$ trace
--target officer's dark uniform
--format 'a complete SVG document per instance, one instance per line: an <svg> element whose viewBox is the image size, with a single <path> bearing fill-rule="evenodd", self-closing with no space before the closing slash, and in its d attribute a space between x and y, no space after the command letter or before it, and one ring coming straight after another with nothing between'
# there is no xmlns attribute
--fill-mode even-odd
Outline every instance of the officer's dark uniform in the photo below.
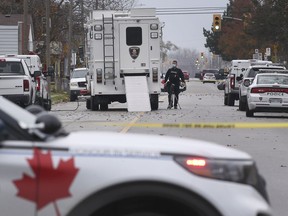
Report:
<svg viewBox="0 0 288 216"><path fill-rule="evenodd" d="M165 76L165 82L167 86L168 96L168 104L169 102L168 108L172 108L173 106L173 101L171 101L171 99L172 91L174 90L175 97L174 100L174 108L177 109L178 99L180 91L179 90L180 84L180 80L183 82L185 82L184 77L182 70L176 67L171 67L167 72Z"/></svg>

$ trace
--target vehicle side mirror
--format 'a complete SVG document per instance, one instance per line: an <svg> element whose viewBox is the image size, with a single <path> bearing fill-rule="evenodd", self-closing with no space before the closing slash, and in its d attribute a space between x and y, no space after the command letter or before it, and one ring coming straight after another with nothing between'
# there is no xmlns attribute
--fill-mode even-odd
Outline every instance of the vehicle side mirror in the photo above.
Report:
<svg viewBox="0 0 288 216"><path fill-rule="evenodd" d="M60 121L56 116L52 115L47 112L43 112L37 115L36 123L44 123L44 128L40 130L44 133L49 134L57 133L55 132L59 131L62 127L62 125Z"/></svg>
<svg viewBox="0 0 288 216"><path fill-rule="evenodd" d="M241 75L237 77L236 78L237 81L241 81L243 78L243 74L239 74Z"/></svg>
<svg viewBox="0 0 288 216"><path fill-rule="evenodd" d="M47 76L54 76L54 74L55 70L54 70L53 66L49 66L48 69Z"/></svg>
<svg viewBox="0 0 288 216"><path fill-rule="evenodd" d="M39 77L37 76L41 76L41 71L34 71L34 78Z"/></svg>
<svg viewBox="0 0 288 216"><path fill-rule="evenodd" d="M5 131L6 127L5 124L0 118L0 142L7 139L9 135L8 134L6 130Z"/></svg>

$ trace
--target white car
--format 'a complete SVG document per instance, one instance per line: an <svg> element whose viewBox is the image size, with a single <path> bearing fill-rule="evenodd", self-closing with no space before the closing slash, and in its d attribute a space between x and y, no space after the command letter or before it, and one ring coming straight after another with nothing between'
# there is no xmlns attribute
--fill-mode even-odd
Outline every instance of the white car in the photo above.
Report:
<svg viewBox="0 0 288 216"><path fill-rule="evenodd" d="M82 131L68 133L64 131L59 120L54 116L46 111L39 112L38 107L29 107L29 112L0 96L0 188L0 203L1 215L26 216L36 215L41 216L86 216L90 215L105 216L208 216L272 216L272 212L265 189L265 181L259 174L254 161L247 153L234 149L198 140L156 136L105 132Z"/></svg>
<svg viewBox="0 0 288 216"><path fill-rule="evenodd" d="M87 88L87 82L86 77L88 73L89 72L87 68L75 68L72 73L71 75L70 82L70 101L75 101L78 97L80 95L80 91L82 90L86 90Z"/></svg>
<svg viewBox="0 0 288 216"><path fill-rule="evenodd" d="M267 73L271 72L276 73L278 72L283 73L286 68L282 66L278 66L270 64L265 64L267 65L254 65L250 66L244 74L243 76L240 76L239 80L238 78L239 84L239 109L240 111L244 111L246 110L247 102L247 90L249 86L253 81L254 77L259 73ZM288 71L285 72L288 73Z"/></svg>
<svg viewBox="0 0 288 216"><path fill-rule="evenodd" d="M240 99L239 98L239 82L241 78L243 75L251 65L261 65L272 64L272 62L270 61L266 61L253 59L250 59L246 60L232 60L231 62L231 66L229 70L229 74L227 76L225 80L224 97L224 105L233 106L235 105L235 101Z"/></svg>
<svg viewBox="0 0 288 216"><path fill-rule="evenodd" d="M288 74L274 73L263 73L261 74L257 74L251 85L249 87L247 91L247 98L246 117L253 117L255 112L288 112Z"/></svg>
<svg viewBox="0 0 288 216"><path fill-rule="evenodd" d="M216 83L216 79L215 74L211 73L205 73L203 77L203 82L202 80L203 84L209 82L211 82L215 84Z"/></svg>

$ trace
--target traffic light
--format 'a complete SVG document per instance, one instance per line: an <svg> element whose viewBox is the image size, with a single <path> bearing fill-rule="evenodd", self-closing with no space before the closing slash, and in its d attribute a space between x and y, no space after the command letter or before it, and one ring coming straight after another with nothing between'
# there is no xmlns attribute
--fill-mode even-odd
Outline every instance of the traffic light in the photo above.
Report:
<svg viewBox="0 0 288 216"><path fill-rule="evenodd" d="M201 53L201 59L205 58L204 57L204 53L202 51Z"/></svg>
<svg viewBox="0 0 288 216"><path fill-rule="evenodd" d="M216 32L221 31L221 14L213 14L213 31Z"/></svg>

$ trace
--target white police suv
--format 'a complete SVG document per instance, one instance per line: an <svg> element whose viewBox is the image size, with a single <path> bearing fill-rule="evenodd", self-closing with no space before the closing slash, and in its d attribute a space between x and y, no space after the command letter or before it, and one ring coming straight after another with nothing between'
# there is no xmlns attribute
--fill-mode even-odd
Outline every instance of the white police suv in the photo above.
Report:
<svg viewBox="0 0 288 216"><path fill-rule="evenodd" d="M43 111L38 107L28 107L26 110L0 96L0 202L1 216L60 216L193 216L272 216L272 211L268 202L264 180L259 174L254 161L249 155L243 152L211 143L195 140L155 136L128 134L96 132L74 132L68 133L64 131L59 120L49 112Z"/></svg>

